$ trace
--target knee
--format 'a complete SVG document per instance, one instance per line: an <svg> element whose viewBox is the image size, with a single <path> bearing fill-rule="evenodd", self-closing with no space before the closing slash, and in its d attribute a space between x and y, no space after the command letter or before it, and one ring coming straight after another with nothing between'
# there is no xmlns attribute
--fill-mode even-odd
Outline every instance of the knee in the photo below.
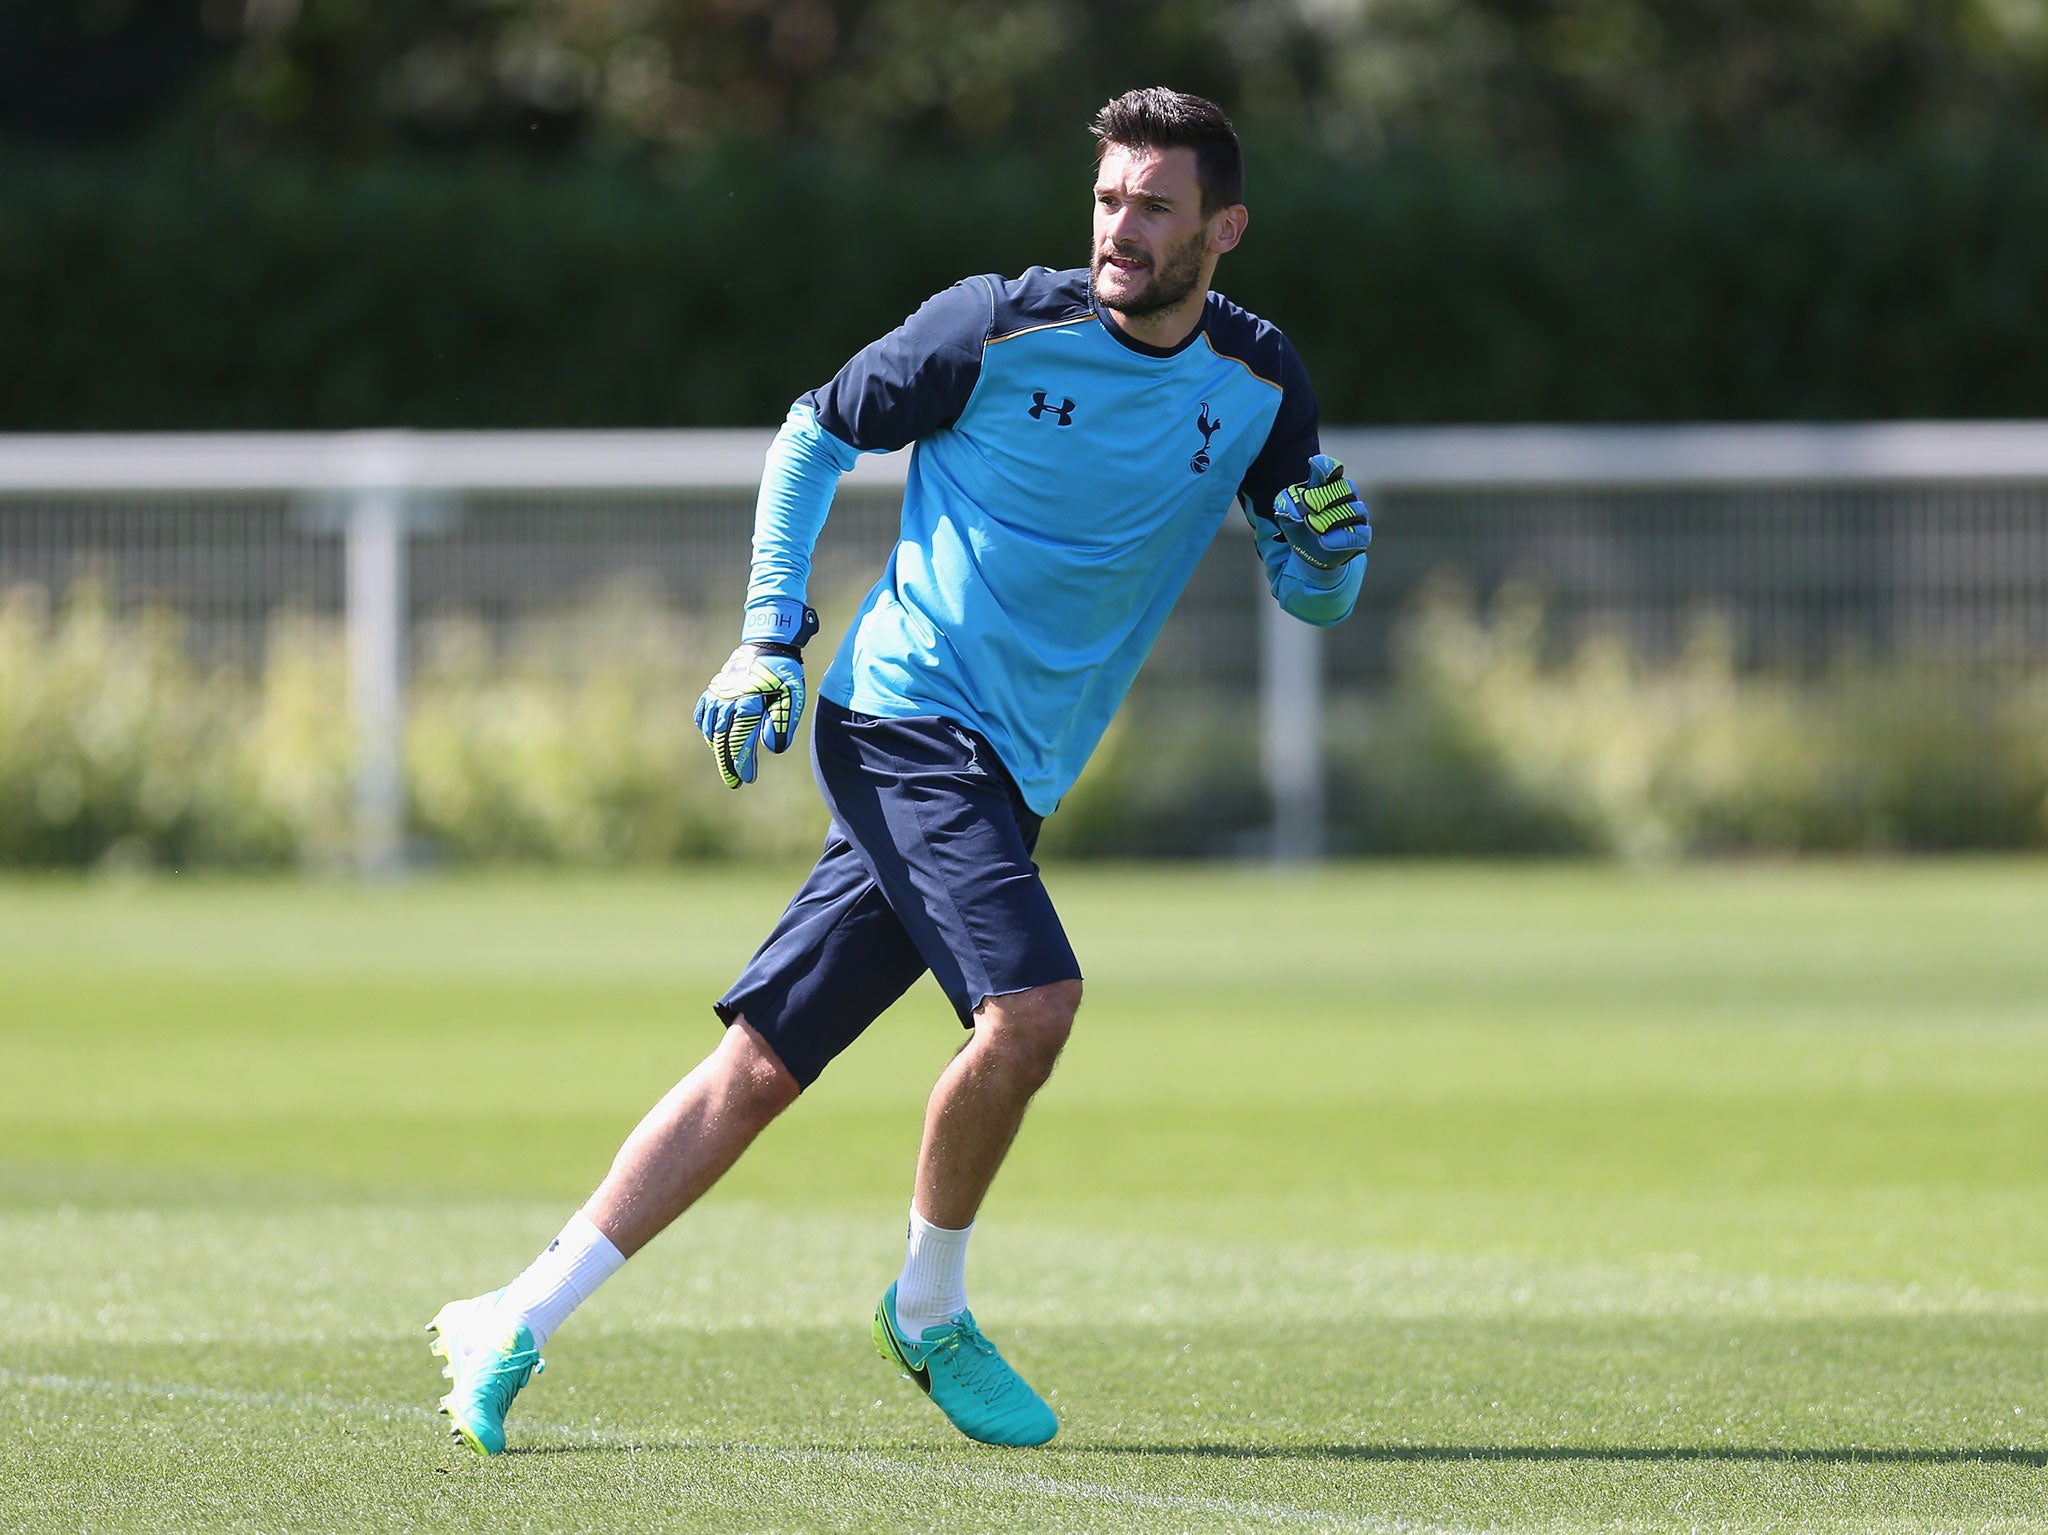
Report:
<svg viewBox="0 0 2048 1535"><path fill-rule="evenodd" d="M1022 992L987 999L976 1015L977 1030L984 1033L991 1047L1016 1056L1038 1069L1041 1075L1049 1075L1071 1033L1081 999L1082 984L1078 979L1032 988Z"/></svg>
<svg viewBox="0 0 2048 1535"><path fill-rule="evenodd" d="M758 1033L741 1018L729 1025L718 1052L726 1087L725 1097L730 1110L763 1126L795 1102L803 1088Z"/></svg>

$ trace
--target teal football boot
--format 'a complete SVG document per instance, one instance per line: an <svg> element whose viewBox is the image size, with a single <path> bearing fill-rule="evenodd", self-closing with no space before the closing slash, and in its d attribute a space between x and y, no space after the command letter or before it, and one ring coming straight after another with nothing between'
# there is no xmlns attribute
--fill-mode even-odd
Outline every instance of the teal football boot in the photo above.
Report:
<svg viewBox="0 0 2048 1535"><path fill-rule="evenodd" d="M879 1354L921 1388L964 1435L982 1443L1007 1446L1035 1446L1053 1439L1058 1421L1050 1408L1012 1368L980 1331L969 1311L940 1327L927 1329L916 1343L904 1338L895 1319L896 1286L892 1283L878 1306L871 1333Z"/></svg>
<svg viewBox="0 0 2048 1535"><path fill-rule="evenodd" d="M439 1402L439 1411L452 1419L451 1435L482 1455L498 1455L505 1451L504 1419L514 1399L531 1378L546 1368L524 1323L503 1327L496 1322L496 1307L502 1291L445 1304L428 1325L431 1352L446 1361L443 1372L454 1386Z"/></svg>

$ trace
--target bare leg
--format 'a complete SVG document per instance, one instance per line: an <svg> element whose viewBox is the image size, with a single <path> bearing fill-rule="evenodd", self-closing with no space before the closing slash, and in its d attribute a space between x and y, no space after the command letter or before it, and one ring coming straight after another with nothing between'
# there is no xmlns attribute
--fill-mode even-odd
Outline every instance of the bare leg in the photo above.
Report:
<svg viewBox="0 0 2048 1535"><path fill-rule="evenodd" d="M620 1148L609 1172L582 1210L623 1255L630 1257L698 1200L734 1163L767 1124L798 1098L801 1086L743 1018L729 1026L719 1046L649 1111Z"/></svg>
<svg viewBox="0 0 2048 1535"><path fill-rule="evenodd" d="M974 1035L943 1071L929 1099L915 1185L915 1209L930 1223L955 1230L970 1226L1018 1131L1029 1102L1050 1075L1071 1029L1081 996L1081 983L1075 979L986 1000L975 1014Z"/></svg>

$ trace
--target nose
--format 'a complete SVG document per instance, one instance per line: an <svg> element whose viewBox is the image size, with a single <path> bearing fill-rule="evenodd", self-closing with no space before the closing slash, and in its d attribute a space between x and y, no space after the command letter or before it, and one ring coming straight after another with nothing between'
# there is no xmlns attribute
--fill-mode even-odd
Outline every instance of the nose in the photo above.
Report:
<svg viewBox="0 0 2048 1535"><path fill-rule="evenodd" d="M1129 225L1133 216L1130 204L1122 203L1104 214L1104 233L1113 241L1120 245L1135 243L1133 236L1129 231Z"/></svg>

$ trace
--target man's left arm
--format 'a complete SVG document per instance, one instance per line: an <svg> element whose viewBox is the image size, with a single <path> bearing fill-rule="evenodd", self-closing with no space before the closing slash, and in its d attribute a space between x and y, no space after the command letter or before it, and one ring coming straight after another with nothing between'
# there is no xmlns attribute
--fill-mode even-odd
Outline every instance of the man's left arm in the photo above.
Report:
<svg viewBox="0 0 2048 1535"><path fill-rule="evenodd" d="M1265 445L1240 484L1239 501L1256 540L1275 599L1292 615L1319 628L1334 625L1350 615L1361 590L1371 536L1369 513L1340 464L1320 453L1317 404L1304 368L1289 345L1284 354L1282 402Z"/></svg>

